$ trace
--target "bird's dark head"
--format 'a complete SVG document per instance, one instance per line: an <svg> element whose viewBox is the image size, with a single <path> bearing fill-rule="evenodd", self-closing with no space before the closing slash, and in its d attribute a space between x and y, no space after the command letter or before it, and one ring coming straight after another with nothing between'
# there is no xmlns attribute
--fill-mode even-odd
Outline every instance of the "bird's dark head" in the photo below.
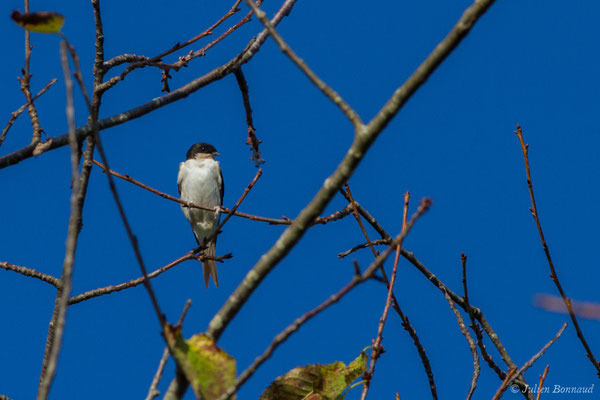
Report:
<svg viewBox="0 0 600 400"><path fill-rule="evenodd" d="M201 142L193 145L191 147L188 151L186 157L187 160L191 159L206 158L213 158L219 155L215 147L210 144Z"/></svg>

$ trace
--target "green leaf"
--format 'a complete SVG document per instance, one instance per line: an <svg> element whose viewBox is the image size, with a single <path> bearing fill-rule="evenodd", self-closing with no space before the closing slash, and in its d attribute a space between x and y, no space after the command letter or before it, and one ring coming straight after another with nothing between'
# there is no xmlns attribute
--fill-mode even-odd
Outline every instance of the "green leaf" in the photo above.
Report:
<svg viewBox="0 0 600 400"><path fill-rule="evenodd" d="M197 334L186 340L182 337L180 329L168 324L164 327L167 344L177 364L189 382L197 398L207 400L219 399L236 382L236 363L234 358L229 355L215 344L213 340L204 334Z"/></svg>
<svg viewBox="0 0 600 400"><path fill-rule="evenodd" d="M262 394L259 400L330 400L343 399L345 395L341 395L347 387L367 369L367 363L368 357L363 349L358 357L347 366L343 362L339 361L329 364L324 365L320 364L313 364L295 368L282 376L276 378L266 390Z"/></svg>

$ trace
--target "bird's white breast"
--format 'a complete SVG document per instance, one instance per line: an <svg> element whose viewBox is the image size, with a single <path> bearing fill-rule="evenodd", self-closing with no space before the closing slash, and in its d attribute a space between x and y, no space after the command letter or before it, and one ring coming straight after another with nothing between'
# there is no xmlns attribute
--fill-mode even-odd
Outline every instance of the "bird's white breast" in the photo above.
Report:
<svg viewBox="0 0 600 400"><path fill-rule="evenodd" d="M213 208L217 207L221 205L221 175L219 162L211 158L205 159L190 159L180 163L178 178L178 183L180 190L181 199L185 201ZM202 240L202 236L211 234L218 224L219 214L194 208L182 207L183 213L190 223L199 241Z"/></svg>

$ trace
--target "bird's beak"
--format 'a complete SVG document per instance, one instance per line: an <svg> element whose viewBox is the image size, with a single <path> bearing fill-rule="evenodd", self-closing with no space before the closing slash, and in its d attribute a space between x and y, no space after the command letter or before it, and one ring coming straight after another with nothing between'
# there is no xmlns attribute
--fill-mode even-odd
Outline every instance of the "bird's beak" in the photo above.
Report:
<svg viewBox="0 0 600 400"><path fill-rule="evenodd" d="M217 152L213 152L212 155L215 156L219 156L221 155Z"/></svg>

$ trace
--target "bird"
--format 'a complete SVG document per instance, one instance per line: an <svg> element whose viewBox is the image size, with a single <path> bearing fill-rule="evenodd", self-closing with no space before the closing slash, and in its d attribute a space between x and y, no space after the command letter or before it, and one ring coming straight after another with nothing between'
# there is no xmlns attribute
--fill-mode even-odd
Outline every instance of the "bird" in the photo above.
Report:
<svg viewBox="0 0 600 400"><path fill-rule="evenodd" d="M192 145L186 155L186 160L180 163L177 180L180 197L186 204L181 206L184 215L190 224L198 245L205 246L204 255L214 258L217 238L216 236L220 219L220 209L223 203L224 191L224 183L220 165L215 159L219 154L213 145L201 142ZM217 289L219 285L218 281L216 261L212 259L207 259L202 262L205 285L208 288L211 275ZM211 211L188 207L189 202L215 209Z"/></svg>

